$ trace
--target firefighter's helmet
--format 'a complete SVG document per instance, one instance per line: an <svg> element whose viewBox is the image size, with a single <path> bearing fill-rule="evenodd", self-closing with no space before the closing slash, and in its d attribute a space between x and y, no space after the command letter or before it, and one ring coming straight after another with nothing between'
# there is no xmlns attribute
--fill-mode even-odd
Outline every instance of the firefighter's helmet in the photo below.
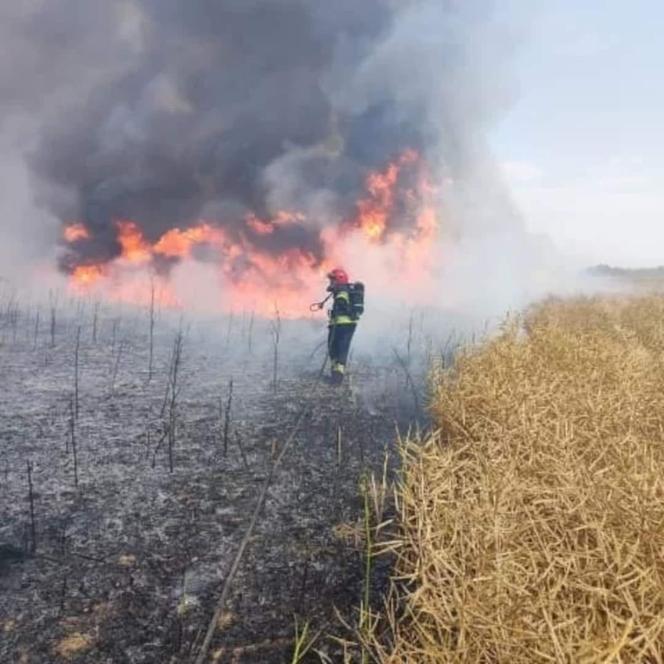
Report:
<svg viewBox="0 0 664 664"><path fill-rule="evenodd" d="M348 274L341 268L335 268L329 272L327 276L333 284L343 285L344 284L348 284L349 282Z"/></svg>

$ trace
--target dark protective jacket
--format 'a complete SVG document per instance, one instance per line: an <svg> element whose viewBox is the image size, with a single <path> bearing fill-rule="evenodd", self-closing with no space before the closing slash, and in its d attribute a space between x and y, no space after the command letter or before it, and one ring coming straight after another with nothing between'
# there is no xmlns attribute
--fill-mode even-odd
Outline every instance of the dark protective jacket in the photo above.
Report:
<svg viewBox="0 0 664 664"><path fill-rule="evenodd" d="M333 305L330 311L330 325L355 325L356 321L351 317L352 310L348 288L346 285L335 286L330 289L333 295Z"/></svg>

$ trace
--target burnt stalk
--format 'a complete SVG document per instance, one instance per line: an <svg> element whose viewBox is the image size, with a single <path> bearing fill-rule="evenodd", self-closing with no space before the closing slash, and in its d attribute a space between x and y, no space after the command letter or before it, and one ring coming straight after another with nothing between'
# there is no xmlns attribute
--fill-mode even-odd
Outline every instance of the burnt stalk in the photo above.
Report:
<svg viewBox="0 0 664 664"><path fill-rule="evenodd" d="M155 295L154 280L151 280L150 304L149 319L149 351L148 382L150 382L152 378L153 372L154 348L154 338L155 316Z"/></svg>
<svg viewBox="0 0 664 664"><path fill-rule="evenodd" d="M275 304L275 317L271 323L271 329L273 340L273 378L272 383L273 391L276 393L278 385L278 374L279 352L279 346L281 335L281 322L280 313L278 308Z"/></svg>
<svg viewBox="0 0 664 664"><path fill-rule="evenodd" d="M168 441L169 472L173 472L174 467L173 454L173 450L176 438L177 412L178 380L180 369L182 353L183 333L179 330L174 340L171 367L171 382L169 408Z"/></svg>
<svg viewBox="0 0 664 664"><path fill-rule="evenodd" d="M51 348L55 348L56 324L57 302L57 296L54 296L52 292L50 294L50 342Z"/></svg>
<svg viewBox="0 0 664 664"><path fill-rule="evenodd" d="M119 344L117 353L115 358L112 372L111 383L111 394L113 394L121 360L123 353L125 343L123 339Z"/></svg>
<svg viewBox="0 0 664 664"><path fill-rule="evenodd" d="M33 469L32 462L28 460L27 462L28 494L29 506L30 528L30 533L31 537L30 544L30 554L35 554L37 546L36 529L35 513L34 504L34 495L32 477L32 471Z"/></svg>
<svg viewBox="0 0 664 664"><path fill-rule="evenodd" d="M78 487L78 466L77 451L76 428L76 423L74 399L70 398L70 415L69 422L70 436L74 465L74 474L75 486Z"/></svg>
<svg viewBox="0 0 664 664"><path fill-rule="evenodd" d="M40 327L40 311L41 310L37 309L35 322L34 329L34 336L33 349L37 350L36 349L38 344L38 339Z"/></svg>
<svg viewBox="0 0 664 664"><path fill-rule="evenodd" d="M77 421L79 417L79 366L80 344L81 328L79 324L77 328L75 346L74 371L74 414Z"/></svg>
<svg viewBox="0 0 664 664"><path fill-rule="evenodd" d="M223 441L223 452L225 458L227 456L230 425L232 401L233 397L233 380L232 376L229 382L228 395L224 412Z"/></svg>
<svg viewBox="0 0 664 664"><path fill-rule="evenodd" d="M97 301L94 306L93 313L92 337L93 344L96 344L97 340L98 322L100 303Z"/></svg>

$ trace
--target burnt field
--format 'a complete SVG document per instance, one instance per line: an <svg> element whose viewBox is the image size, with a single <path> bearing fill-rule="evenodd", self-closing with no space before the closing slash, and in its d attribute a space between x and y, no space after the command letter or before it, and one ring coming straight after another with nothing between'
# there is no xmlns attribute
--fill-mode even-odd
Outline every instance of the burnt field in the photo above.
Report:
<svg viewBox="0 0 664 664"><path fill-rule="evenodd" d="M311 633L343 633L334 608L350 618L362 595L362 552L352 534L363 513L361 479L396 463L394 444L398 428L404 429L417 420L423 399L424 338L411 323L381 341L383 353L363 353L360 330L349 383L336 389L320 379L325 352L324 322L263 320L247 314L211 321L187 321L171 315L156 316L151 330L149 311L108 309L91 303L70 302L57 308L23 305L14 299L3 305L0 334L0 660L11 662L181 662L195 659L225 584L228 591L206 661L291 662L295 622L309 622ZM234 578L231 569L265 484L271 484ZM315 646L335 659L334 642L321 637ZM378 567L372 580L378 592L385 574Z"/></svg>

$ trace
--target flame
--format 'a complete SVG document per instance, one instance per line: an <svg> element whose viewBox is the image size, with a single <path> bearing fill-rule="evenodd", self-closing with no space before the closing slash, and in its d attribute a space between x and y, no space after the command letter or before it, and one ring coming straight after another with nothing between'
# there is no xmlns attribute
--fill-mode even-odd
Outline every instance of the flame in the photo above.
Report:
<svg viewBox="0 0 664 664"><path fill-rule="evenodd" d="M64 227L63 235L66 242L71 243L90 238L90 234L87 228L81 223L74 223Z"/></svg>
<svg viewBox="0 0 664 664"><path fill-rule="evenodd" d="M121 257L130 263L145 263L149 262L152 256L152 252L150 246L145 240L141 230L137 224L132 221L125 220L116 222L117 234L117 240L121 247L122 252Z"/></svg>
<svg viewBox="0 0 664 664"><path fill-rule="evenodd" d="M183 230L176 228L169 231L156 242L153 248L154 253L173 258L180 258L189 257L194 246L202 244L219 244L223 239L223 235L221 231L212 227L208 224L204 223L199 226Z"/></svg>
<svg viewBox="0 0 664 664"><path fill-rule="evenodd" d="M379 241L383 239L388 230L388 224L395 211L395 204L399 193L398 188L400 179L405 169L418 165L420 161L419 155L416 151L409 149L403 152L382 171L372 171L366 176L365 187L368 195L357 203L358 214L355 223L370 240ZM406 188L403 192L404 199L416 200L418 198L414 190Z"/></svg>
<svg viewBox="0 0 664 664"><path fill-rule="evenodd" d="M278 211L272 220L272 223L278 226L283 226L285 225L298 223L306 221L306 215L298 212L288 211L281 210L283 211Z"/></svg>
<svg viewBox="0 0 664 664"><path fill-rule="evenodd" d="M390 164L383 173L377 172L370 173L367 177L366 186L369 197L360 201L357 206L359 211L358 225L370 239L380 239L385 233L389 214L393 206L393 190L399 171L397 164Z"/></svg>
<svg viewBox="0 0 664 664"><path fill-rule="evenodd" d="M436 251L439 221L434 201L438 190L431 183L425 162L415 150L405 150L382 168L366 174L363 194L356 203L354 217L323 227L318 233L325 255L316 256L301 248L291 248L275 255L257 245L256 238L276 233L281 228L292 225L310 226L314 222L298 211L279 211L267 219L248 213L241 229L235 228L231 234L219 222L205 221L183 228L173 228L153 242L148 240L136 220L117 220L115 224L120 254L116 259L99 265L84 264L76 267L70 275L72 285L78 292L96 289L113 300L145 305L151 301L150 284L159 258L171 259L171 272L160 281L161 302L164 306L177 307L202 300L198 285L192 286L188 281L196 256L216 272L216 307L225 310L249 310L272 317L277 309L282 317L300 317L305 314L309 303L319 299L326 273L337 263L358 271L358 277L365 282L375 278L378 286L387 279L393 282L395 273L410 302L414 291L428 297L435 296L432 278L438 258ZM84 224L73 224L65 228L65 239L69 244L91 236ZM203 257L194 251L201 246L209 247ZM206 289L211 280L206 275Z"/></svg>
<svg viewBox="0 0 664 664"><path fill-rule="evenodd" d="M356 216L345 223L343 233L327 231L328 253L341 256L371 275L371 279L378 288L389 282L391 298L405 300L410 304L426 304L440 300L439 283L436 276L439 272L440 255L439 236L439 217L436 201L440 189L432 184L426 163L415 150L405 150L382 169L368 174L365 180L365 195L356 203Z"/></svg>
<svg viewBox="0 0 664 664"><path fill-rule="evenodd" d="M236 279L231 270L224 271L228 283L232 284L228 300L231 309L248 308L266 316L273 316L277 310L280 316L287 318L301 317L308 304L316 299L323 279L322 270L313 256L298 249L292 249L276 257L260 253L252 255L250 264L243 267L241 278ZM236 251L238 247L232 247L229 256Z"/></svg>
<svg viewBox="0 0 664 664"><path fill-rule="evenodd" d="M93 265L80 265L75 268L71 276L71 278L74 284L83 289L97 283L104 275L103 267L100 265L91 264Z"/></svg>
<svg viewBox="0 0 664 664"><path fill-rule="evenodd" d="M249 214L245 221L248 228L258 235L268 235L273 233L277 227L306 222L306 216L300 213L288 211L278 211L271 219L262 219L253 214Z"/></svg>
<svg viewBox="0 0 664 664"><path fill-rule="evenodd" d="M319 285L326 268L320 266L313 255L298 249L292 249L277 256L256 250L246 238L231 240L223 230L205 222L187 229L171 229L150 246L138 225L133 221L116 222L117 238L121 248L121 255L107 266L97 265L78 265L69 276L72 286L77 293L88 292L94 287L101 286L111 300L140 305L148 304L151 296L146 284L149 280L144 270L158 256L182 259L191 258L193 247L208 244L213 250L221 279L225 286L224 309L250 309L266 316L273 316L276 310L285 318L302 316L303 304L316 299ZM162 303L166 306L177 307L182 306L181 300L167 282L162 285L163 292ZM255 218L246 220L248 225L260 223L273 229L283 223L295 223L292 215L285 214L273 220L262 221ZM317 269L321 274L320 278L314 276Z"/></svg>
<svg viewBox="0 0 664 664"><path fill-rule="evenodd" d="M254 232L258 235L268 235L274 233L275 225L269 221L263 220L259 218L252 214L247 217L246 222L247 226Z"/></svg>
<svg viewBox="0 0 664 664"><path fill-rule="evenodd" d="M92 264L76 267L70 276L70 288L73 293L80 296L96 294L111 302L129 304L137 306L149 306L152 298L152 287L155 292L155 302L160 306L172 309L182 308L182 302L167 279L156 277L141 270L135 273L128 273L117 265L105 266Z"/></svg>

